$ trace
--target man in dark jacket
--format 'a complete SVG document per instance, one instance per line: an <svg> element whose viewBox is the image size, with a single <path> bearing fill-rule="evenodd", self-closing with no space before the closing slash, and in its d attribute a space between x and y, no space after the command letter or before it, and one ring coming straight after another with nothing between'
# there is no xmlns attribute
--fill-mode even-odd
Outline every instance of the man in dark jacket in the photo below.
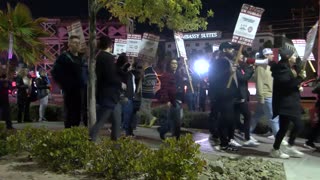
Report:
<svg viewBox="0 0 320 180"><path fill-rule="evenodd" d="M120 137L121 115L121 104L119 103L120 99L120 93L121 89L126 90L126 84L122 83L116 69L114 56L111 54L113 45L112 41L109 37L101 36L99 43L99 47L100 51L96 58L96 67L97 87L96 92L97 114L97 121L90 130L89 134L92 141L96 141L99 130L100 130L112 115L112 126L111 139L116 140Z"/></svg>
<svg viewBox="0 0 320 180"><path fill-rule="evenodd" d="M82 69L84 61L83 60L79 53L80 49L80 37L72 35L69 38L68 44L69 50L61 54L57 59L51 72L54 79L59 85L63 91L64 103L66 116L65 123L65 128L70 128L74 126L79 126L81 119L81 93L84 86L84 82L82 76Z"/></svg>
<svg viewBox="0 0 320 180"><path fill-rule="evenodd" d="M218 59L214 61L210 69L209 76L210 87L209 89L210 99L215 101L219 103L215 108L220 115L219 119L218 128L220 140L220 148L223 150L235 151L238 149L231 144L229 144L230 140L229 135L234 127L234 106L236 99L239 99L240 93L238 86L238 80L235 72L238 66L234 64L234 45L230 42L225 42L220 44L219 49L221 53ZM231 84L229 88L227 86L231 76Z"/></svg>

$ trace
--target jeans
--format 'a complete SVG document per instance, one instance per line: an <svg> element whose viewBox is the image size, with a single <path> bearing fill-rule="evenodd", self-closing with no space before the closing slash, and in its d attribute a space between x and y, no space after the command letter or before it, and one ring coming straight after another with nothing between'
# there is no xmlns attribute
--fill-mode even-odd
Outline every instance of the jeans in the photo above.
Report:
<svg viewBox="0 0 320 180"><path fill-rule="evenodd" d="M112 140L116 140L120 137L120 133L121 115L121 107L120 103L119 103L115 105L114 109L102 106L97 105L97 120L96 122L90 130L89 135L92 140L92 141L96 141L99 131L110 118L112 115L112 126L111 130L112 130L111 134L111 138Z"/></svg>
<svg viewBox="0 0 320 180"><path fill-rule="evenodd" d="M48 95L44 97L39 100L40 101L39 112L39 121L46 120L45 115L44 117L45 113L45 110L48 104Z"/></svg>
<svg viewBox="0 0 320 180"><path fill-rule="evenodd" d="M180 133L181 121L183 114L183 110L181 106L181 104L177 103L176 107L170 106L167 111L167 117L162 120L164 121L161 121L161 125L159 129L160 134L164 135L165 134L170 131L171 131L173 136L174 136L178 139L180 137Z"/></svg>
<svg viewBox="0 0 320 180"><path fill-rule="evenodd" d="M296 138L299 132L301 131L302 127L302 122L300 118L296 117L287 116L283 115L280 115L280 128L276 136L275 137L275 141L273 146L275 150L278 150L280 147L281 143L287 132L289 128L290 122L292 122L294 126L293 127L290 133L289 139L288 144L289 142L289 145L293 146Z"/></svg>
<svg viewBox="0 0 320 180"><path fill-rule="evenodd" d="M146 120L145 124L148 124L150 120L154 118L154 116L152 114L151 103L152 105L152 99L149 99L141 98L141 105L140 109L138 113L138 115L140 118L141 120L141 116L142 114L146 116Z"/></svg>
<svg viewBox="0 0 320 180"><path fill-rule="evenodd" d="M126 133L126 135L132 135L133 131L132 123L133 119L133 102L132 100L128 100L126 103L122 104L122 117L123 125L123 129L125 129Z"/></svg>
<svg viewBox="0 0 320 180"><path fill-rule="evenodd" d="M279 116L272 118L273 117L272 104L272 97L265 98L264 103L264 104L259 103L257 104L256 111L252 118L251 128L251 132L253 132L261 118L265 115L267 117L270 128L271 127L273 135L276 136L276 135L279 130Z"/></svg>

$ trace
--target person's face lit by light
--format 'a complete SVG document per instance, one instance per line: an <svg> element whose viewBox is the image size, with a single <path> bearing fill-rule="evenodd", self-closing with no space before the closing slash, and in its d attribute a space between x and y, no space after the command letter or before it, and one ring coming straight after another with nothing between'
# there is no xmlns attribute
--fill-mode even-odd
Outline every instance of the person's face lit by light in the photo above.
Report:
<svg viewBox="0 0 320 180"><path fill-rule="evenodd" d="M176 71L178 67L178 63L177 60L173 59L170 63L171 70L175 72Z"/></svg>

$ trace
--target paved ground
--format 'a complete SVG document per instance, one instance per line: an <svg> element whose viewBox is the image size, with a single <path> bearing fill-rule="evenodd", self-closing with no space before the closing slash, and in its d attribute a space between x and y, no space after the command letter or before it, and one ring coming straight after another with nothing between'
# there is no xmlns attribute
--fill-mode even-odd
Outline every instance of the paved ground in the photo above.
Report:
<svg viewBox="0 0 320 180"><path fill-rule="evenodd" d="M302 150L306 154L304 158L292 158L288 160L282 160L274 159L269 157L269 152L272 146L273 140L268 139L265 137L259 136L255 136L261 143L260 147L254 148L242 148L239 152L232 154L219 152L215 150L213 145L208 141L209 134L205 131L201 130L190 129L186 129L187 131L192 133L195 141L201 145L201 150L204 156L209 159L213 159L218 156L249 156L260 157L271 160L276 161L282 161L284 164L287 177L288 180L320 180L319 166L320 167L320 152L312 152L303 148L302 146L305 140L301 139L297 140L298 149ZM144 128L138 127L135 133L137 139L147 144L152 147L157 148L161 143L161 141L155 127L153 128ZM37 123L32 123L14 124L14 128L20 129L28 125L35 127L45 126L51 129L63 129L63 122L44 122L40 123L36 122Z"/></svg>

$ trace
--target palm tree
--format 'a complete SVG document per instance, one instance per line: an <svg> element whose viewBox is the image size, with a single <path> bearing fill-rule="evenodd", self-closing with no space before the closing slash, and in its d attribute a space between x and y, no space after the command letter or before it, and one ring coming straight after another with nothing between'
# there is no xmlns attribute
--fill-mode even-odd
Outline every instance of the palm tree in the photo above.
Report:
<svg viewBox="0 0 320 180"><path fill-rule="evenodd" d="M6 52L15 54L17 58L21 60L28 65L34 65L42 59L41 57L45 56L51 58L49 54L45 50L45 43L38 38L48 36L40 24L47 20L44 18L33 19L30 10L25 4L18 3L13 9L8 2L7 7L7 11L0 11L0 52L6 51Z"/></svg>

